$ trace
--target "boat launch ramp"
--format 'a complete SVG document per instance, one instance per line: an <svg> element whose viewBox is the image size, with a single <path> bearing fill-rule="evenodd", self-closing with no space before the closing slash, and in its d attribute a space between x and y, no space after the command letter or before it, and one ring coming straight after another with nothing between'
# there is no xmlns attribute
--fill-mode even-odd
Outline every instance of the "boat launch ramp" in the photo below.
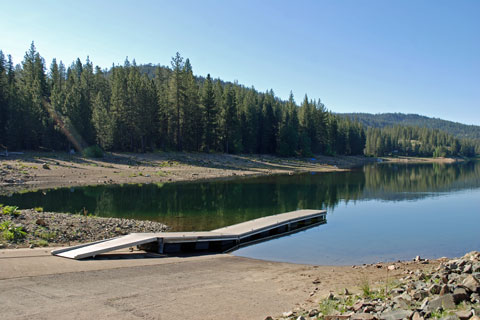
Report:
<svg viewBox="0 0 480 320"><path fill-rule="evenodd" d="M136 246L143 250L156 252L162 254L170 254L201 251L214 252L225 252L237 249L238 247L303 230L310 227L326 223L326 210L298 210L290 212L264 217L210 231L196 232L171 232L149 233L134 233L110 239L54 250L50 253L57 256L74 259L81 259L93 257L103 253Z"/></svg>

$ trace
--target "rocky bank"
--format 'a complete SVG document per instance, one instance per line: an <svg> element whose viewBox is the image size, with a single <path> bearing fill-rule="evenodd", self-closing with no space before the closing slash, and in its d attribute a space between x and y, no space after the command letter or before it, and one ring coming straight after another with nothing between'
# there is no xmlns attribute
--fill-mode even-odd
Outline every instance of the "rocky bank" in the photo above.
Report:
<svg viewBox="0 0 480 320"><path fill-rule="evenodd" d="M102 218L89 215L43 212L36 211L32 209L24 210L6 210L5 207L0 208L0 248L30 247L56 245L69 245L80 243L91 242L135 232L161 232L167 230L167 226L159 222L132 220L134 219L108 218Z"/></svg>
<svg viewBox="0 0 480 320"><path fill-rule="evenodd" d="M404 319L413 320L435 319L456 320L480 320L480 252L473 251L458 259L444 259L436 268L426 272L418 270L406 270L402 278L387 282L375 290L371 289L368 283L363 283L360 287L361 294L353 295L346 288L342 294L335 295L331 293L324 299L320 301L317 308L306 310L302 309L284 312L282 316L275 319L294 319L298 320L315 319L334 320L332 319L351 320L400 320ZM389 265L388 270L394 270L397 266ZM271 316L265 319L273 319ZM418 256L417 261L421 262Z"/></svg>

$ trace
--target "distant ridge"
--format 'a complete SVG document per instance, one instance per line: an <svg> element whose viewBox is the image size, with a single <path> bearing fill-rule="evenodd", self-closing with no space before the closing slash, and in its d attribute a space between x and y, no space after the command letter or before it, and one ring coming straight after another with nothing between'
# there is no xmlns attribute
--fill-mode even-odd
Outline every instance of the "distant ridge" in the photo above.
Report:
<svg viewBox="0 0 480 320"><path fill-rule="evenodd" d="M337 115L360 121L364 126L382 128L396 125L400 125L424 127L441 130L449 133L459 138L467 138L480 140L480 126L472 125L468 125L456 122L414 114L392 113L368 114L370 113L338 113Z"/></svg>

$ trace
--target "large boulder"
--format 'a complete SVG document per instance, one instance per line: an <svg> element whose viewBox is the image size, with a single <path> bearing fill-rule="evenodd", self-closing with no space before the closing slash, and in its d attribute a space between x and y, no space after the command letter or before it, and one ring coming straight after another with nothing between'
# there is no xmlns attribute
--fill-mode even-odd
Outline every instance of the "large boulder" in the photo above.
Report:
<svg viewBox="0 0 480 320"><path fill-rule="evenodd" d="M467 292L464 288L458 287L454 290L453 294L453 298L456 304L469 299L469 296Z"/></svg>
<svg viewBox="0 0 480 320"><path fill-rule="evenodd" d="M427 308L427 311L435 311L441 308L445 309L443 310L455 309L456 305L452 294L446 294L442 296L440 296L429 301Z"/></svg>
<svg viewBox="0 0 480 320"><path fill-rule="evenodd" d="M470 290L470 291L480 293L480 281L475 278L474 276L470 275L463 281L462 285Z"/></svg>

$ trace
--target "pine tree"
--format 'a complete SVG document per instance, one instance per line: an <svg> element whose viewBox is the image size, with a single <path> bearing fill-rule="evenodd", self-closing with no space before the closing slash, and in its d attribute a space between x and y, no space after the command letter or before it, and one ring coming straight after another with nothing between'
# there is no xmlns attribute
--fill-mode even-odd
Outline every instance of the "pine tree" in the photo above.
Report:
<svg viewBox="0 0 480 320"><path fill-rule="evenodd" d="M184 83L184 66L183 59L177 51L176 55L172 59L171 63L172 69L172 73L169 84L169 102L173 110L174 114L171 118L172 125L175 129L174 143L178 151L182 150L182 136L181 132L182 122L183 121L182 116L183 108L185 104L186 89Z"/></svg>
<svg viewBox="0 0 480 320"><path fill-rule="evenodd" d="M6 136L6 128L8 120L7 118L9 114L8 105L8 80L5 57L2 51L0 49L0 149L7 145Z"/></svg>
<svg viewBox="0 0 480 320"><path fill-rule="evenodd" d="M237 110L237 104L235 92L230 84L226 89L225 96L224 108L223 113L224 122L223 134L224 148L224 152L228 153L232 153L241 152L240 147L240 132L238 115Z"/></svg>
<svg viewBox="0 0 480 320"><path fill-rule="evenodd" d="M203 118L205 119L204 138L204 151L209 152L214 149L216 137L217 117L218 111L215 104L215 98L212 81L210 74L208 74L203 88L203 92L202 96Z"/></svg>
<svg viewBox="0 0 480 320"><path fill-rule="evenodd" d="M188 58L186 59L183 72L184 76L185 97L184 112L183 130L185 142L185 149L192 151L199 151L201 146L203 131L203 126L204 122L203 115L200 105L199 89L194 77L192 67Z"/></svg>
<svg viewBox="0 0 480 320"><path fill-rule="evenodd" d="M266 93L263 103L262 118L263 121L262 126L263 130L262 131L261 149L262 153L273 154L276 152L277 148L278 121L275 112L274 108L275 102L274 98L273 91L271 91Z"/></svg>
<svg viewBox="0 0 480 320"><path fill-rule="evenodd" d="M99 146L105 150L109 150L113 147L114 139L114 120L111 116L109 108L109 101L102 91L99 91L93 102L93 106L92 119L93 125L96 131L96 141L99 145Z"/></svg>

